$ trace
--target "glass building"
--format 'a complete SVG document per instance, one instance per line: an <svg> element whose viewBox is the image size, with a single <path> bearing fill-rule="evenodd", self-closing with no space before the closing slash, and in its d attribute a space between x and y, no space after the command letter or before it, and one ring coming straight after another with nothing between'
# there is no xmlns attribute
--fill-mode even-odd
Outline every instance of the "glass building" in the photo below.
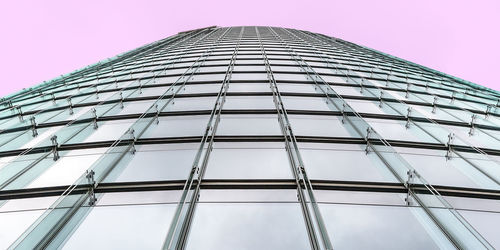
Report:
<svg viewBox="0 0 500 250"><path fill-rule="evenodd" d="M0 125L0 249L335 249L500 249L500 103L500 93L404 60L339 39L300 30L266 27L210 27L180 33L1 99Z"/></svg>

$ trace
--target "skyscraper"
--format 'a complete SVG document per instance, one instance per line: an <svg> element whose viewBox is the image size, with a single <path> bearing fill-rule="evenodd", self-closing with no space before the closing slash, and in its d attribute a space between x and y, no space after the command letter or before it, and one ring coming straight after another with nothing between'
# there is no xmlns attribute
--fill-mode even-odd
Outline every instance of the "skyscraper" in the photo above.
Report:
<svg viewBox="0 0 500 250"><path fill-rule="evenodd" d="M210 27L181 33L74 72L2 99L0 118L0 248L26 249L344 249L500 249L500 239L496 225L500 224L500 113L498 92L368 48L339 39L300 30L265 27Z"/></svg>

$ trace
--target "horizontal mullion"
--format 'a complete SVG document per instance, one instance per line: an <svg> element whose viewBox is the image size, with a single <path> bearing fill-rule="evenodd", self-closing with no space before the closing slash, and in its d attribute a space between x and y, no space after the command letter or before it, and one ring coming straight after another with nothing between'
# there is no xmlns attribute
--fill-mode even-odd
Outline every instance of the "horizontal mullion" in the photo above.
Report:
<svg viewBox="0 0 500 250"><path fill-rule="evenodd" d="M352 181L316 180L311 180L311 184L315 190L371 192L398 193L407 193L408 189L402 183L374 182ZM204 179L200 185L202 189L232 190L237 189L296 189L296 184L295 180L277 179ZM174 190L183 190L185 184L185 180L175 180L171 181L155 181L100 183L93 191L99 193L132 192L157 191ZM27 198L58 196L70 187L68 186L54 186L50 187L31 188L0 191L0 200L9 200ZM500 200L500 191L487 189L457 187L437 185L433 185L434 189L442 195L448 196ZM429 190L422 184L413 184L411 188L413 192L423 194L430 194ZM87 184L83 184L75 187L71 194L85 194L91 186Z"/></svg>

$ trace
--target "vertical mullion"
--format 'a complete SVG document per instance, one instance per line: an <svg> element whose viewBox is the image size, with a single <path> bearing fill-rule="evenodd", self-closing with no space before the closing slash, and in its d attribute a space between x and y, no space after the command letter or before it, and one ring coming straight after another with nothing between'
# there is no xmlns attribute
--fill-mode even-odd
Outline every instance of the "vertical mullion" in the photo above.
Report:
<svg viewBox="0 0 500 250"><path fill-rule="evenodd" d="M239 46L239 41L238 41L226 71L225 77L222 82L221 87L210 115L204 134L202 138L190 172L183 189L183 192L167 235L163 244L163 249L184 249L187 242L190 227L192 219L198 200L201 182L207 166L211 150L213 149L213 141L220 119L221 110L225 102L226 93L229 86L229 82L231 78L233 68ZM224 33L219 36L212 46L211 52L215 49L232 28L227 28ZM243 27L240 32L240 39L243 32ZM203 153L207 143L205 154ZM203 159L201 158L203 154Z"/></svg>
<svg viewBox="0 0 500 250"><path fill-rule="evenodd" d="M298 198L300 202L312 250L313 249L322 249L316 234L313 220L307 204L307 199L302 188L303 185L307 191L308 197L311 204L318 228L320 232L324 248L329 249L333 249L330 241L314 196L311 184L307 176L303 162L299 152L295 136L293 133L288 117L287 112L283 104L280 92L279 91L264 47L260 35L259 29L256 26L256 31L259 41L271 90L272 90L273 98L277 112L281 130L283 134L292 172L294 176L296 185Z"/></svg>

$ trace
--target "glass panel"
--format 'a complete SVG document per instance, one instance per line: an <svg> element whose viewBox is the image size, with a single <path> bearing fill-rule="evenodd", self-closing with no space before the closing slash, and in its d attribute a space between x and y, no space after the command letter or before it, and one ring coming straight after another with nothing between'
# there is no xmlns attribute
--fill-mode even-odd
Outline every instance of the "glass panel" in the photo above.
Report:
<svg viewBox="0 0 500 250"><path fill-rule="evenodd" d="M489 199L475 198L458 197L448 196L443 197L456 209L470 210L474 210L488 212L495 212L500 213L500 200Z"/></svg>
<svg viewBox="0 0 500 250"><path fill-rule="evenodd" d="M97 148L93 149L72 150L53 163L51 167L46 171L40 174L27 188L29 188L69 185L75 182L106 150L106 148Z"/></svg>
<svg viewBox="0 0 500 250"><path fill-rule="evenodd" d="M221 74L203 74L195 75L189 79L190 84L191 83L196 82L206 82L221 83L223 80L226 74L221 72Z"/></svg>
<svg viewBox="0 0 500 250"><path fill-rule="evenodd" d="M227 96L224 104L223 109L275 109L275 105L271 96Z"/></svg>
<svg viewBox="0 0 500 250"><path fill-rule="evenodd" d="M275 73L273 75L276 81L313 81L309 79L308 79L306 74L291 74Z"/></svg>
<svg viewBox="0 0 500 250"><path fill-rule="evenodd" d="M279 125L278 120L276 115L221 115L221 120L217 130L217 135L281 135L281 131Z"/></svg>
<svg viewBox="0 0 500 250"><path fill-rule="evenodd" d="M169 190L167 191L149 191L141 192L143 191L131 192L116 192L106 193L100 197L100 198L97 202L97 206L124 205L151 204L177 204L179 201L182 194L182 190Z"/></svg>
<svg viewBox="0 0 500 250"><path fill-rule="evenodd" d="M463 216L494 248L500 248L500 237L498 237L498 226L500 223L500 213L485 212L469 211L462 211L462 210L458 212Z"/></svg>
<svg viewBox="0 0 500 250"><path fill-rule="evenodd" d="M444 247L454 248L445 242L441 243L434 241L439 237L445 240L443 235L433 235L429 229L430 225L422 224L419 214L422 213L421 208L409 207L383 206L370 206L330 204L319 204L329 235L336 249L438 249Z"/></svg>
<svg viewBox="0 0 500 250"><path fill-rule="evenodd" d="M208 179L293 179L286 152L283 143L260 143L214 143L214 148L211 154L207 169L204 177Z"/></svg>
<svg viewBox="0 0 500 250"><path fill-rule="evenodd" d="M305 226L300 207L297 203L200 203L197 207L193 220L187 244L187 249L215 249L219 250L226 249L309 249L309 242Z"/></svg>
<svg viewBox="0 0 500 250"><path fill-rule="evenodd" d="M34 211L23 211L4 213L0 213L0 219L1 223L0 230L0 249L8 249L9 246L16 241L19 236L43 213L43 210L36 210Z"/></svg>
<svg viewBox="0 0 500 250"><path fill-rule="evenodd" d="M196 136L202 136L205 130L207 121L208 121L208 116L174 116L170 117L159 117L159 124L154 123L148 128L142 137L146 138L173 137Z"/></svg>
<svg viewBox="0 0 500 250"><path fill-rule="evenodd" d="M328 203L350 204L357 205L363 204L368 205L387 205L402 206L406 204L404 200L404 195L397 193L373 192L351 191L341 190L343 191L327 190L321 190L315 189L314 194L317 202Z"/></svg>
<svg viewBox="0 0 500 250"><path fill-rule="evenodd" d="M184 90L179 93L184 94L189 94L208 93L217 93L220 91L221 85L219 84L188 84L190 85L185 85L185 90Z"/></svg>
<svg viewBox="0 0 500 250"><path fill-rule="evenodd" d="M146 145L136 146L137 151L133 157L116 180L116 182L143 181L179 180L186 179L191 169L196 154L198 150L198 144L174 144L170 145Z"/></svg>
<svg viewBox="0 0 500 250"><path fill-rule="evenodd" d="M484 187L482 184L485 180L480 179L476 170L469 164L458 157L454 157L448 161L445 156L446 152L426 149L406 148L396 148L400 154L410 165L416 169L418 173L426 179L431 185L438 185L457 186L477 188Z"/></svg>
<svg viewBox="0 0 500 250"><path fill-rule="evenodd" d="M269 83L237 83L231 82L229 86L228 93L235 92L270 92Z"/></svg>
<svg viewBox="0 0 500 250"><path fill-rule="evenodd" d="M7 200L0 201L0 213L11 212L18 212L24 210L24 211L33 210L41 210L46 209L59 197L55 196L50 196L48 197L34 197L17 199ZM1 227L5 225L0 226Z"/></svg>
<svg viewBox="0 0 500 250"><path fill-rule="evenodd" d="M215 104L216 97L198 97L194 98L176 98L174 102L167 107L167 111L177 111L198 110L211 110Z"/></svg>
<svg viewBox="0 0 500 250"><path fill-rule="evenodd" d="M317 93L316 89L314 84L302 84L282 83L277 83L278 90L282 93L288 92L293 93Z"/></svg>
<svg viewBox="0 0 500 250"><path fill-rule="evenodd" d="M340 137L358 137L353 130L352 133L346 129L344 125L341 121L342 118L334 116L318 116L296 115L288 115L292 128L295 135L306 136L317 136Z"/></svg>
<svg viewBox="0 0 500 250"><path fill-rule="evenodd" d="M111 141L116 140L126 132L129 128L136 120L127 119L129 120L123 120L107 121L102 123L98 123L98 128L88 137L82 142Z"/></svg>
<svg viewBox="0 0 500 250"><path fill-rule="evenodd" d="M397 181L391 173L375 154L366 154L364 150L365 146L361 145L331 144L317 144L309 143L307 144L299 144L300 151L302 156L307 173L310 179L329 180L352 181L382 181L380 182Z"/></svg>
<svg viewBox="0 0 500 250"><path fill-rule="evenodd" d="M266 81L267 79L267 74L265 73L233 73L231 77L231 80L236 80L234 81L241 80L259 80Z"/></svg>
<svg viewBox="0 0 500 250"><path fill-rule="evenodd" d="M148 100L147 101L143 101L125 102L124 104L124 108L116 115L136 114L141 114L145 112L155 101L156 100Z"/></svg>
<svg viewBox="0 0 500 250"><path fill-rule="evenodd" d="M332 107L326 104L326 98L308 97L301 97L283 96L282 98L283 104L286 109L303 110L312 110L327 111L331 111Z"/></svg>
<svg viewBox="0 0 500 250"><path fill-rule="evenodd" d="M405 128L406 122L404 121L384 120L380 119L365 119L376 132L383 138L387 140L397 140L417 142L425 142L434 143L438 142L438 141L423 131L423 130L416 126L410 126L407 130L406 126Z"/></svg>
<svg viewBox="0 0 500 250"><path fill-rule="evenodd" d="M166 235L175 210L175 205L171 204L157 204L153 205L148 205L95 207L92 210L63 246L63 249L159 249L161 248Z"/></svg>

